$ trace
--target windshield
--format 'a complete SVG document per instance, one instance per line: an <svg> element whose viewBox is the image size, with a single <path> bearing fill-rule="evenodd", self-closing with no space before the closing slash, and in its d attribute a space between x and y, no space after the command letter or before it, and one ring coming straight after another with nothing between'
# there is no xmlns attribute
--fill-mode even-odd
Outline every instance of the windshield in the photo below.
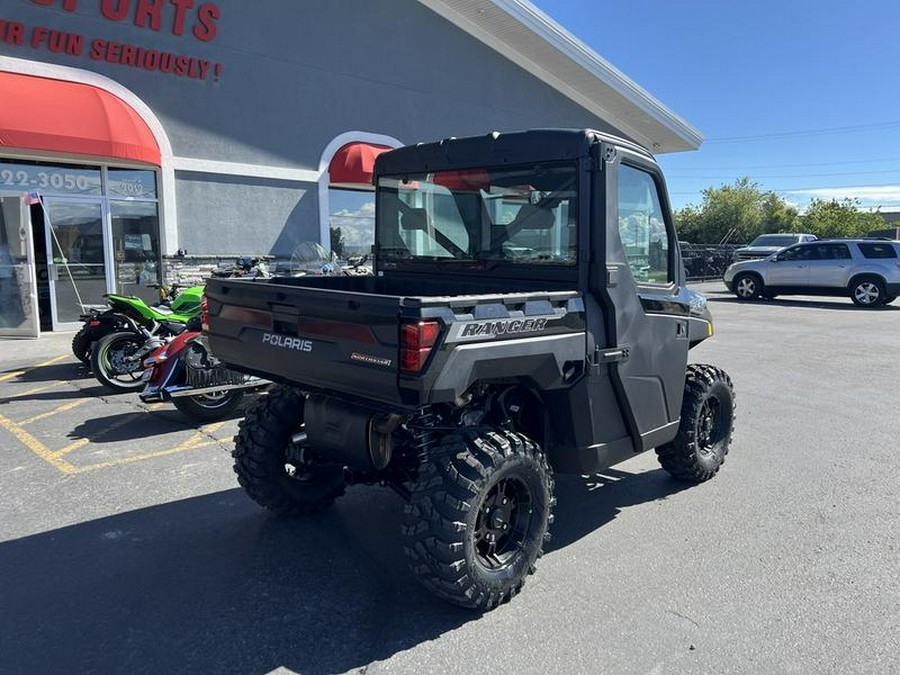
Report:
<svg viewBox="0 0 900 675"><path fill-rule="evenodd" d="M754 240L749 246L781 247L785 247L799 242L799 236L795 235L761 235Z"/></svg>
<svg viewBox="0 0 900 675"><path fill-rule="evenodd" d="M525 168L483 168L381 177L378 182L376 229L377 262L389 268L401 261L423 260L444 262L467 261L502 261L514 264L541 265L574 265L577 259L576 196L577 173L574 165L539 166Z"/></svg>

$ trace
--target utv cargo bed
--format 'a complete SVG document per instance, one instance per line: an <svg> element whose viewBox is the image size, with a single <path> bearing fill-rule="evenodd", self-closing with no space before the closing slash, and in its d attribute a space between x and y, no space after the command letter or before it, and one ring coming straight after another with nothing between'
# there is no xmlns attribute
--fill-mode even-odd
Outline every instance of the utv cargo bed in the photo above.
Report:
<svg viewBox="0 0 900 675"><path fill-rule="evenodd" d="M576 300L575 312L583 309L577 291L533 291L509 293L509 283L504 283L505 292L485 293L483 282L476 286L482 293L465 294L475 289L472 283L418 282L370 277L299 277L262 280L210 279L205 289L210 317L209 341L217 358L239 369L266 378L359 397L391 407L411 408L426 403L410 390L423 389L403 380L418 379L401 371L401 326L423 320L437 320L441 327L439 341L447 336L454 322L486 320L522 320L514 328L533 327L536 320L563 317L573 309L569 301ZM583 329L579 323L569 329ZM433 290L435 295L421 294ZM415 295L400 294L415 291Z"/></svg>

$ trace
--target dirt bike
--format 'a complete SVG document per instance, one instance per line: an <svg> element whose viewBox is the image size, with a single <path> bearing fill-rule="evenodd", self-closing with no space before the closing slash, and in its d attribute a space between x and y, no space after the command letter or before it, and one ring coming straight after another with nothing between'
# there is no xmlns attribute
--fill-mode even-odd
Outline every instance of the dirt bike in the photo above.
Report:
<svg viewBox="0 0 900 675"><path fill-rule="evenodd" d="M84 363L89 363L96 343L109 334L120 332L131 332L137 334L144 328L152 334L167 337L176 335L184 330L184 326L190 318L199 315L203 286L193 286L180 292L177 284L169 287L159 286L161 301L156 305L147 305L140 297L106 294L107 308L92 308L79 318L85 323L72 339L72 349L75 356Z"/></svg>
<svg viewBox="0 0 900 675"><path fill-rule="evenodd" d="M210 352L201 332L197 330L188 330L159 347L144 359L143 382L145 386L139 397L145 402L171 401L180 412L196 421L207 423L225 418L238 406L245 393L261 390L269 385L269 381L227 369Z"/></svg>

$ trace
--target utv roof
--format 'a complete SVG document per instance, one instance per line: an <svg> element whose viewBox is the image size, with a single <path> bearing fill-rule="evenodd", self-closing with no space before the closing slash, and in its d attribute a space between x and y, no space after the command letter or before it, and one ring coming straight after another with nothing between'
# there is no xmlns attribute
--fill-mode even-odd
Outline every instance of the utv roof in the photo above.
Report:
<svg viewBox="0 0 900 675"><path fill-rule="evenodd" d="M400 174L413 171L426 172L488 166L512 165L536 162L571 161L588 156L591 147L598 142L610 142L626 147L651 159L651 155L645 149L631 141L592 130L556 129L538 129L504 133L494 132L485 135L461 138L452 137L436 142L418 144L383 153L376 158L375 167L376 174Z"/></svg>

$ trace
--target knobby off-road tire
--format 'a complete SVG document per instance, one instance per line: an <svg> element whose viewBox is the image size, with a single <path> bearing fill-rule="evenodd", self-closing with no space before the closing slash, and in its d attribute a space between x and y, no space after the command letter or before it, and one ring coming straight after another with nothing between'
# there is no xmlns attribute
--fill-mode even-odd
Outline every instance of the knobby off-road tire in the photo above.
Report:
<svg viewBox="0 0 900 675"><path fill-rule="evenodd" d="M690 364L687 368L680 426L676 438L671 442L656 449L659 461L663 468L678 479L699 483L712 478L724 462L730 446L734 421L735 399L732 382L724 371L711 365Z"/></svg>
<svg viewBox="0 0 900 675"><path fill-rule="evenodd" d="M214 422L225 418L239 405L243 397L243 392L239 390L224 391L221 396L203 395L180 397L172 397L172 402L181 413L190 418L203 423Z"/></svg>
<svg viewBox="0 0 900 675"><path fill-rule="evenodd" d="M342 467L330 465L297 465L292 463L288 456L291 437L303 427L304 396L297 390L282 385L271 389L268 395L259 398L240 423L233 452L234 468L241 486L254 501L281 516L300 516L322 511L333 503L346 490ZM288 466L294 468L294 476L289 475Z"/></svg>
<svg viewBox="0 0 900 675"><path fill-rule="evenodd" d="M90 363L91 346L93 341L98 338L93 337L92 333L85 325L75 334L72 340L72 350L77 359L86 364Z"/></svg>
<svg viewBox="0 0 900 675"><path fill-rule="evenodd" d="M449 434L433 449L431 459L422 466L409 503L405 506L402 533L405 553L411 570L424 586L442 598L465 607L487 610L507 601L519 592L527 576L534 572L536 559L542 555L552 519L554 481L543 452L538 445L523 435L503 430L457 432Z"/></svg>

